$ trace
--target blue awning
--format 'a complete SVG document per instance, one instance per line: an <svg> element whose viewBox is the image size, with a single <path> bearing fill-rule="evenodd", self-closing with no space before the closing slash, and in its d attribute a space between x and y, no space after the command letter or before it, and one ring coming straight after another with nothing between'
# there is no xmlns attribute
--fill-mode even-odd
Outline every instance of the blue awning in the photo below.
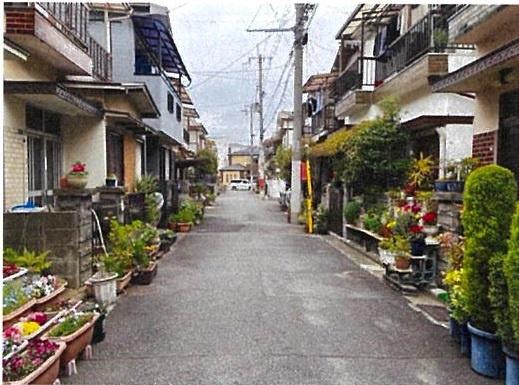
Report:
<svg viewBox="0 0 519 385"><path fill-rule="evenodd" d="M163 22L152 15L147 16L132 16L133 23L136 31L157 58L161 61L162 67L166 72L176 73L185 76L190 80L191 79L183 62L176 46L169 30Z"/></svg>

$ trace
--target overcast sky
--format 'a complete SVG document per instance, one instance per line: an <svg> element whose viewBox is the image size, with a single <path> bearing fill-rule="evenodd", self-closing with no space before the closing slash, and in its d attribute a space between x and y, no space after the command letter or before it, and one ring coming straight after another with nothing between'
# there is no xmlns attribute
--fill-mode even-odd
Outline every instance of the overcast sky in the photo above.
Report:
<svg viewBox="0 0 519 385"><path fill-rule="evenodd" d="M211 137L216 138L221 152L231 142L248 143L250 139L248 118L242 110L256 99L256 87L258 76L257 54L267 57L264 67L264 110L266 137L270 135L275 127L275 114L282 109L292 110L293 68L289 60L289 54L292 48L293 32L275 33L247 33L246 28L292 27L296 18L294 4L286 2L244 1L239 2L225 1L178 1L169 5L174 39L192 78L192 83L188 89L201 116L201 120L208 130ZM330 71L337 46L335 35L355 5L344 1L328 1L319 4L309 30L309 40L304 53L304 81L312 74ZM254 125L257 131L258 122L256 113Z"/></svg>

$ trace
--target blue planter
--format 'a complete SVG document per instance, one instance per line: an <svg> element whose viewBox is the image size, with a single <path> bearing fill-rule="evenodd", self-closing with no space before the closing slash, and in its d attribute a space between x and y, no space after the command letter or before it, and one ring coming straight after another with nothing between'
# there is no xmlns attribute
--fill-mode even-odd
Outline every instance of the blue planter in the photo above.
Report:
<svg viewBox="0 0 519 385"><path fill-rule="evenodd" d="M445 181L435 181L434 183L434 187L435 191L439 191L443 192L447 191L447 185Z"/></svg>
<svg viewBox="0 0 519 385"><path fill-rule="evenodd" d="M505 363L504 354L497 336L493 334L477 329L468 322L468 329L471 335L471 368L479 374L492 378L504 378L504 369Z"/></svg>
<svg viewBox="0 0 519 385"><path fill-rule="evenodd" d="M460 343L461 333L461 327L458 321L453 318L449 315L449 333L453 338L455 340Z"/></svg>
<svg viewBox="0 0 519 385"><path fill-rule="evenodd" d="M505 354L506 366L505 385L519 385L519 353L510 351L503 346L503 351Z"/></svg>
<svg viewBox="0 0 519 385"><path fill-rule="evenodd" d="M460 327L460 350L461 354L467 357L471 357L471 338L467 325L466 321L465 324L464 322Z"/></svg>

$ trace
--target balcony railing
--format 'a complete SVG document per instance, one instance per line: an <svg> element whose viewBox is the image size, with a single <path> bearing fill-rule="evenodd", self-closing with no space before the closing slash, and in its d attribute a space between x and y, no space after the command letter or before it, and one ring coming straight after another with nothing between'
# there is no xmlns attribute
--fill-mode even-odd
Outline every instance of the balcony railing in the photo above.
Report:
<svg viewBox="0 0 519 385"><path fill-rule="evenodd" d="M75 39L85 47L88 47L89 43L89 36L87 32L88 10L84 3L45 2L41 2L37 4L42 7L44 11L48 12L59 24L63 28L65 33Z"/></svg>
<svg viewBox="0 0 519 385"><path fill-rule="evenodd" d="M88 53L92 60L92 68L93 76L101 80L108 81L112 79L112 59L111 54L106 51L96 40L89 36Z"/></svg>
<svg viewBox="0 0 519 385"><path fill-rule="evenodd" d="M326 106L320 111L316 114L312 116L311 121L311 133L316 134L324 130L333 131L335 130L337 125L334 111L335 107L334 103Z"/></svg>
<svg viewBox="0 0 519 385"><path fill-rule="evenodd" d="M335 80L334 87L334 94L337 99L339 99L350 91L355 90L359 90L367 86L374 86L375 82L375 70L376 62L375 58L369 57L360 57L346 70Z"/></svg>

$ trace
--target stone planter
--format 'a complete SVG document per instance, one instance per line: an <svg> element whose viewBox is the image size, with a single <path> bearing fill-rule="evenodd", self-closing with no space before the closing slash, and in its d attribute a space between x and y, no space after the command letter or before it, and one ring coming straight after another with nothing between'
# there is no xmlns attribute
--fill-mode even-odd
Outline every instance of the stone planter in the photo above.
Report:
<svg viewBox="0 0 519 385"><path fill-rule="evenodd" d="M50 385L54 383L58 377L59 373L60 365L60 358L66 348L66 344L62 342L57 342L59 346L55 353L50 357L41 365L35 370L31 373L22 379L17 381L9 382L4 382L4 384L9 385L20 385L35 384Z"/></svg>
<svg viewBox="0 0 519 385"><path fill-rule="evenodd" d="M116 280L116 290L117 294L121 293L129 284L131 279L133 270L129 270L125 275L121 277Z"/></svg>
<svg viewBox="0 0 519 385"><path fill-rule="evenodd" d="M505 364L504 355L498 337L494 334L483 331L474 327L468 322L468 327L471 337L471 368L478 373L491 378L502 378L504 373L504 368Z"/></svg>
<svg viewBox="0 0 519 385"><path fill-rule="evenodd" d="M80 328L73 333L67 336L55 337L50 337L47 332L46 337L53 342L59 342L66 343L66 347L60 358L60 366L64 367L71 361L75 359L92 341L94 325L99 316L99 313L94 313L93 318Z"/></svg>
<svg viewBox="0 0 519 385"><path fill-rule="evenodd" d="M148 268L139 271L135 271L132 276L131 281L132 284L143 285L149 285L153 280L157 273L158 268L158 264L156 261L152 262Z"/></svg>
<svg viewBox="0 0 519 385"><path fill-rule="evenodd" d="M66 289L67 282L64 282L61 286L54 290L53 292L46 296L35 300L34 311L44 311L47 306L60 302L63 296L63 294Z"/></svg>
<svg viewBox="0 0 519 385"><path fill-rule="evenodd" d="M88 280L85 284L92 287L93 293L96 300L100 305L108 306L116 302L117 295L117 288L116 283L117 273L111 273L106 276L100 276L98 272Z"/></svg>
<svg viewBox="0 0 519 385"><path fill-rule="evenodd" d="M5 329L10 326L17 322L18 319L31 311L35 303L35 299L30 299L30 300L18 308L14 310L10 313L6 315L3 315L3 329Z"/></svg>
<svg viewBox="0 0 519 385"><path fill-rule="evenodd" d="M68 186L74 189L83 189L86 187L88 180L88 176L86 175L81 175L70 173L66 175L66 178Z"/></svg>

